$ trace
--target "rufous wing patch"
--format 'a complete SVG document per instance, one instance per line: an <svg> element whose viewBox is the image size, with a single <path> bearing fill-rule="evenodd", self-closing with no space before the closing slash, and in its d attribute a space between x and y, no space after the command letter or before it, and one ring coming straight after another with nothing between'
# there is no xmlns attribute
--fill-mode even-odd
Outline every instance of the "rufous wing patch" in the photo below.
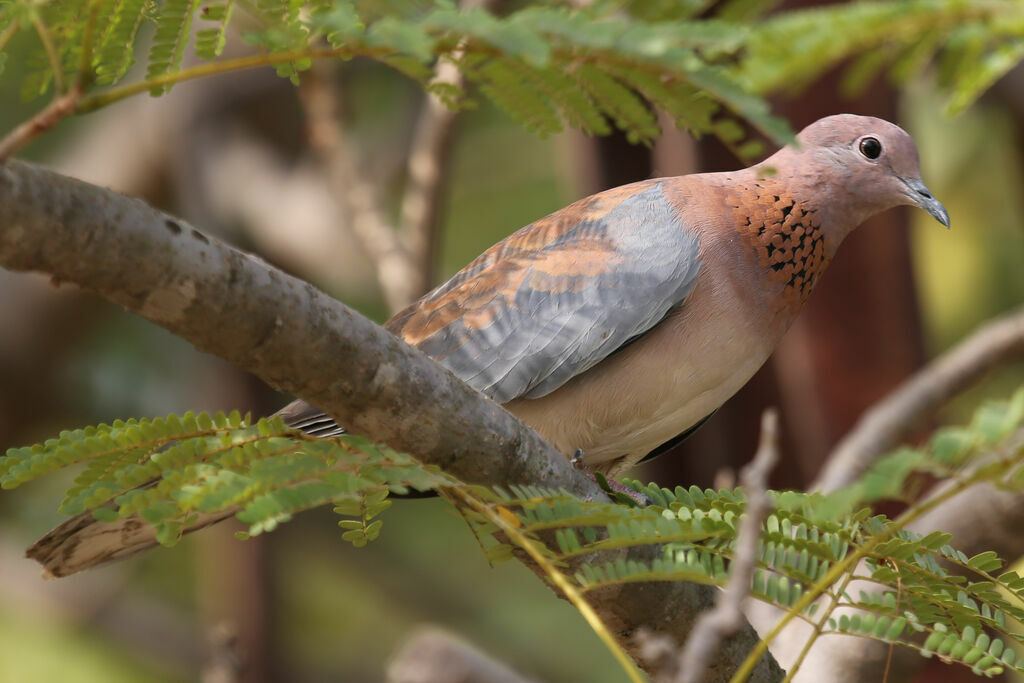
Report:
<svg viewBox="0 0 1024 683"><path fill-rule="evenodd" d="M614 244L601 230L600 219L636 192L635 186L623 186L585 198L523 228L489 249L454 276L444 285L398 314L385 327L416 347L457 321L470 330L477 330L492 324L503 308L515 305L516 295L524 286L555 293L575 291L582 287L584 278L599 275L613 266L615 261Z"/></svg>

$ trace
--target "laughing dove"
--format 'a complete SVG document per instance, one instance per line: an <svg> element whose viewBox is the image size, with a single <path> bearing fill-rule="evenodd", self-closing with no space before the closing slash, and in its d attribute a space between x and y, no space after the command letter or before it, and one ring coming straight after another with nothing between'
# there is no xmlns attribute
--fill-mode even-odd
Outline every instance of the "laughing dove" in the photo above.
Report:
<svg viewBox="0 0 1024 683"><path fill-rule="evenodd" d="M948 213L921 181L916 145L906 131L882 119L838 114L818 120L797 135L798 146L785 147L760 164L738 171L646 180L591 195L525 227L486 251L451 279L391 319L385 327L442 364L467 383L502 404L567 455L581 451L586 467L614 476L696 427L745 384L775 349L848 232L873 215L898 205L919 205L948 228ZM289 423L317 434L332 435L340 430L326 415L298 400L280 412Z"/></svg>
<svg viewBox="0 0 1024 683"><path fill-rule="evenodd" d="M495 245L446 282L388 321L385 327L436 360L468 384L502 404L568 456L581 451L586 467L614 476L700 424L751 377L778 344L846 235L870 216L898 205L920 206L948 228L948 213L921 182L917 150L908 133L886 120L838 114L812 123L797 136L798 146L785 147L760 164L739 171L654 179L611 189L583 199L525 227ZM112 527L132 520L98 523L88 512L64 523L38 542L28 553L59 576L155 545L152 530L138 524L117 534ZM279 412L288 424L321 437L344 432L327 416L300 399Z"/></svg>

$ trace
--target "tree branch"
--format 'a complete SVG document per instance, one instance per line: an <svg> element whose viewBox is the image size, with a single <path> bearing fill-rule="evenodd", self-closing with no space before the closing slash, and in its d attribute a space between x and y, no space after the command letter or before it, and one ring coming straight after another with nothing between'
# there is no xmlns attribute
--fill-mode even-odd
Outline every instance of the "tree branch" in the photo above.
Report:
<svg viewBox="0 0 1024 683"><path fill-rule="evenodd" d="M528 427L423 355L367 319L309 285L133 199L16 161L0 169L0 266L13 270L39 270L98 294L253 373L277 389L300 395L352 430L436 464L465 481L484 484L527 483L564 488L584 498L602 498L599 488Z"/></svg>
<svg viewBox="0 0 1024 683"><path fill-rule="evenodd" d="M388 217L379 192L366 177L365 167L354 146L348 143L342 131L337 89L326 70L315 64L299 91L308 122L310 144L336 191L335 196L350 220L352 229L370 256L390 312L398 312L428 290L433 280L433 259L449 151L459 112L448 108L436 93L427 91L415 125L406 168L406 185L402 194L400 224L396 225ZM438 59L431 84L460 89L464 86L466 76L454 65L463 55L461 44L445 59ZM495 6L497 0L463 0L459 6L464 11Z"/></svg>
<svg viewBox="0 0 1024 683"><path fill-rule="evenodd" d="M850 433L836 446L811 489L827 493L852 483L879 457L911 437L915 429L949 400L978 380L988 371L1000 365L1024 356L1024 308L984 325L966 340L933 361L903 384L895 391L864 414Z"/></svg>
<svg viewBox="0 0 1024 683"><path fill-rule="evenodd" d="M47 132L65 118L73 113L84 92L81 82L76 81L66 93L56 95L49 104L36 114L17 126L0 140L0 164L6 160L25 145Z"/></svg>
<svg viewBox="0 0 1024 683"><path fill-rule="evenodd" d="M374 183L367 179L365 170L356 158L356 152L340 131L336 93L326 69L319 65L315 65L298 91L306 114L310 146L325 170L334 196L348 218L352 230L369 256L389 310L396 312L410 303L425 290L418 286L420 279L416 266L384 210Z"/></svg>
<svg viewBox="0 0 1024 683"><path fill-rule="evenodd" d="M1024 523L1024 495L983 483L968 488L942 504L935 507L907 526L908 530L924 535L937 530L953 534L952 545L969 557L990 550L1011 562L1024 554L1024 536L1019 532ZM843 683L881 679L889 667L889 680L910 680L928 661L912 649L896 647L891 664L887 663L890 645L862 638L830 636L817 641L808 660L800 671L800 680L813 681L828 679ZM955 483L950 481L935 487L921 503L942 495ZM858 585L853 584L848 588L849 594L857 594ZM961 568L949 564L950 571L959 572ZM878 589L867 584L865 591Z"/></svg>
<svg viewBox="0 0 1024 683"><path fill-rule="evenodd" d="M521 675L454 635L435 627L425 627L416 632L405 641L389 663L387 671L387 682L392 683L529 683L535 681Z"/></svg>
<svg viewBox="0 0 1024 683"><path fill-rule="evenodd" d="M353 431L412 454L468 482L484 484L522 483L564 489L584 499L606 499L595 483L522 422L454 377L444 368L373 323L313 287L133 199L13 160L0 169L0 266L14 270L36 270L75 283L153 321L208 352L215 353L282 390L298 394ZM622 642L631 643L633 632L644 626L684 641L697 614L714 602L714 589L685 582L625 585L594 593L591 604ZM758 640L748 626L724 645L719 663L707 680L726 680ZM752 680L778 680L782 674L774 660L765 657ZM659 548L631 550L631 555L657 556Z"/></svg>
<svg viewBox="0 0 1024 683"><path fill-rule="evenodd" d="M427 291L433 281L433 257L437 236L441 203L448 166L447 161L455 128L460 112L449 109L435 93L427 92L416 124L408 158L405 187L401 205L401 222L399 231L420 279L415 284L419 292ZM459 48L447 59L441 59L436 66L432 83L462 89L465 84L465 76L454 63L462 58L463 51ZM492 10L499 0L462 0L459 7L464 11L481 8Z"/></svg>

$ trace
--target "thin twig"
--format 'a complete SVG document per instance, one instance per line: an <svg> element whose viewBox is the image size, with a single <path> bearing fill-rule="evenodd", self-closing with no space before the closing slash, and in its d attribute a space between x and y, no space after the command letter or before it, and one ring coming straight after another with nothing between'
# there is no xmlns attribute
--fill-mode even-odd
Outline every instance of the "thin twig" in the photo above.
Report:
<svg viewBox="0 0 1024 683"><path fill-rule="evenodd" d="M49 130L66 117L75 112L76 106L83 93L83 88L77 80L67 92L53 99L46 107L29 119L20 124L0 140L0 163L6 162L11 156L25 145Z"/></svg>
<svg viewBox="0 0 1024 683"><path fill-rule="evenodd" d="M48 28L44 23L38 11L32 11L32 23L47 56L52 73L55 93L55 99L61 95L64 91L63 68L58 54L50 36Z"/></svg>
<svg viewBox="0 0 1024 683"><path fill-rule="evenodd" d="M486 681L490 683L534 683L535 679L527 678L458 637L436 627L425 627L410 636L392 658L387 667L387 683L465 683L469 681Z"/></svg>
<svg viewBox="0 0 1024 683"><path fill-rule="evenodd" d="M92 0L83 33L82 48L78 72L76 77L78 86L83 89L92 83L94 74L92 66L94 43L94 34L101 4L98 0Z"/></svg>
<svg viewBox="0 0 1024 683"><path fill-rule="evenodd" d="M460 113L447 108L436 94L428 93L423 103L423 108L417 121L406 167L406 184L402 198L400 234L420 281L414 284L416 289L424 292L433 281L433 253L437 238L441 203L454 125ZM439 60L434 83L444 83L457 87L463 86L464 77L454 64L446 60Z"/></svg>
<svg viewBox="0 0 1024 683"><path fill-rule="evenodd" d="M436 94L428 92L416 123L406 169L407 179L401 202L401 223L398 227L389 219L374 183L368 180L356 149L348 143L341 130L337 90L325 69L314 68L300 90L308 121L310 144L328 173L338 199L349 218L352 229L371 259L388 308L393 313L403 308L425 292L432 282L433 258L450 143L459 112L450 110ZM465 78L456 65L462 54L465 43L460 43L447 57L439 60L431 83L462 88ZM486 8L495 4L495 0L464 0L461 9Z"/></svg>
<svg viewBox="0 0 1024 683"><path fill-rule="evenodd" d="M355 151L340 131L337 93L327 69L316 65L304 80L299 92L306 113L310 145L326 171L335 196L347 215L353 232L362 244L375 268L376 276L389 309L393 313L405 307L422 292L413 290L416 280L415 266L392 224L385 214L382 202L374 184L367 178L363 166L356 157Z"/></svg>
<svg viewBox="0 0 1024 683"><path fill-rule="evenodd" d="M679 667L675 680L681 683L699 683L724 638L736 632L745 622L741 607L749 593L756 563L762 524L771 508L771 499L767 492L768 477L778 459L778 416L776 410L768 409L762 416L760 443L754 460L741 470L741 482L747 501L744 515L739 527L728 583L719 597L715 608L700 616L686 642L679 659Z"/></svg>
<svg viewBox="0 0 1024 683"><path fill-rule="evenodd" d="M1024 307L988 323L951 350L934 360L862 416L858 423L835 448L811 490L828 493L852 483L879 457L910 437L916 428L947 401L975 383L989 370L1024 356Z"/></svg>
<svg viewBox="0 0 1024 683"><path fill-rule="evenodd" d="M882 683L888 683L890 673L892 669L893 656L896 643L894 639L889 644L888 652L885 665ZM899 570L895 563L890 558L887 562L891 567L895 573L897 582L896 601L897 609L901 601L902 593L902 578L900 575Z"/></svg>
<svg viewBox="0 0 1024 683"><path fill-rule="evenodd" d="M410 147L406 172L406 184L402 198L400 235L421 280L415 285L421 294L433 283L434 252L439 224L440 207L445 185L447 162L455 125L460 112L449 109L435 93L427 92ZM456 64L462 57L465 45L461 45L446 58L438 59L432 83L461 89L465 83L465 77ZM499 3L495 0L463 0L460 6L462 10L481 8L490 9Z"/></svg>
<svg viewBox="0 0 1024 683"><path fill-rule="evenodd" d="M94 1L91 5L89 14L84 30L82 56L78 74L68 90L64 92L62 66L45 26L36 12L33 19L34 24L50 60L54 78L55 96L46 107L29 119L18 126L0 140L0 163L4 162L25 145L54 127L62 120L75 112L85 90L92 81L92 71L91 67L94 29L98 15L99 3ZM7 37L6 32L0 42L5 42Z"/></svg>
<svg viewBox="0 0 1024 683"><path fill-rule="evenodd" d="M846 592L850 584L856 577L852 571L845 575L832 591L827 607L822 610L817 622L811 623L812 631L808 636L806 642L794 661L787 666L787 674L782 683L788 683L794 679L814 645L818 642L829 620L839 605L841 599Z"/></svg>

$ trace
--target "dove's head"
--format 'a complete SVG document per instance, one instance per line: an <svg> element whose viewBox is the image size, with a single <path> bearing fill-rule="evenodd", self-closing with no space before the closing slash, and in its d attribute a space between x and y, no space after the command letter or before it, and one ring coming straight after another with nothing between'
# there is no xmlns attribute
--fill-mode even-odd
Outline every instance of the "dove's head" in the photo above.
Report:
<svg viewBox="0 0 1024 683"><path fill-rule="evenodd" d="M821 193L824 200L821 206L827 222L844 231L851 230L872 215L895 206L912 205L924 209L943 225L949 228L949 216L942 204L935 198L922 181L917 148L909 134L898 126L879 118L846 114L840 114L819 119L802 130L797 136L797 145L785 148L764 162L764 166L777 166L779 172L798 178L804 185Z"/></svg>

